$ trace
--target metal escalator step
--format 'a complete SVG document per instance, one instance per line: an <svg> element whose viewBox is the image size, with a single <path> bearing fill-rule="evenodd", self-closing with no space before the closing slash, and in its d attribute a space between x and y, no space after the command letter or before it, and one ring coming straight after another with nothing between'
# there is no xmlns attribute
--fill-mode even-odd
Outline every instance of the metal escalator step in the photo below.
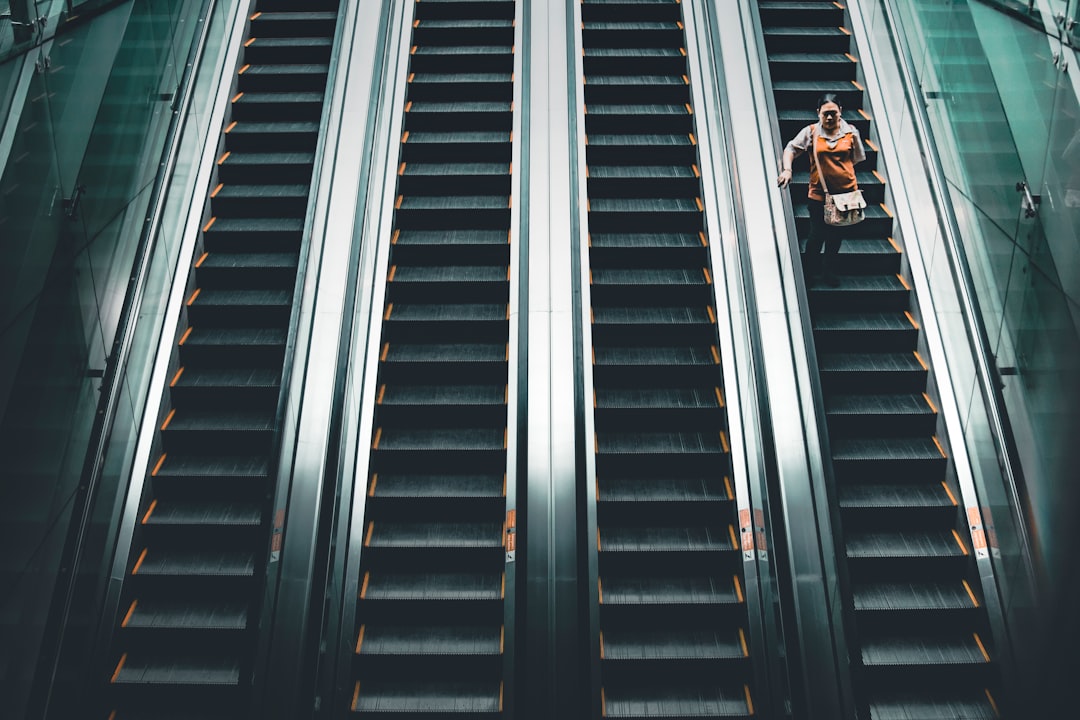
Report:
<svg viewBox="0 0 1080 720"><path fill-rule="evenodd" d="M875 637L865 638L862 647L862 660L865 665L872 666L951 665L981 665L990 662L985 647L975 634L922 637L907 635L892 637Z"/></svg>
<svg viewBox="0 0 1080 720"><path fill-rule="evenodd" d="M677 47L594 47L586 47L583 52L586 59L593 58L607 58L634 59L645 58L654 60L664 58L686 58Z"/></svg>
<svg viewBox="0 0 1080 720"><path fill-rule="evenodd" d="M634 326L649 325L678 325L713 324L714 320L710 317L708 307L606 307L594 308L594 324L630 325Z"/></svg>
<svg viewBox="0 0 1080 720"><path fill-rule="evenodd" d="M496 144L510 146L511 138L507 132L489 131L462 130L454 132L425 131L421 132L410 132L409 136L403 141L403 145L433 145L437 146L454 145L463 145L467 146Z"/></svg>
<svg viewBox="0 0 1080 720"><path fill-rule="evenodd" d="M394 244L400 246L409 246L413 245L427 247L449 245L461 246L476 245L506 245L508 241L508 233L498 230L442 230L434 231L402 230L398 236Z"/></svg>
<svg viewBox="0 0 1080 720"><path fill-rule="evenodd" d="M597 453L603 455L619 454L626 455L697 455L704 454L711 455L726 454L727 450L720 433L691 432L619 433L597 432Z"/></svg>
<svg viewBox="0 0 1080 720"><path fill-rule="evenodd" d="M499 385L472 385L468 386L448 385L416 385L410 386L388 385L380 397L379 404L386 406L415 406L419 407L449 405L454 406L473 406L494 405L503 406L506 402L506 387Z"/></svg>
<svg viewBox="0 0 1080 720"><path fill-rule="evenodd" d="M910 289L904 285L896 275L840 275L837 279L839 284L834 287L815 287L809 291L813 309L826 311L849 307L857 307L864 311L895 311L902 312L910 307Z"/></svg>
<svg viewBox="0 0 1080 720"><path fill-rule="evenodd" d="M239 121L225 132L226 148L230 151L255 152L313 152L317 144L319 122L291 121L275 122Z"/></svg>
<svg viewBox="0 0 1080 720"><path fill-rule="evenodd" d="M374 601L378 600L469 601L488 601L501 599L503 592L503 578L501 574L453 574L449 573L395 574L373 572L367 577L361 593L361 599Z"/></svg>
<svg viewBox="0 0 1080 720"><path fill-rule="evenodd" d="M237 631L246 629L248 625L249 609L246 604L224 601L210 603L189 601L181 602L171 602L152 598L136 600L130 612L126 617L122 627L133 629L177 630L182 631L197 629L208 630Z"/></svg>
<svg viewBox="0 0 1080 720"><path fill-rule="evenodd" d="M198 346L237 347L245 346L270 349L283 346L286 340L287 329L281 328L229 328L195 327L192 332L185 340L182 347L191 349Z"/></svg>
<svg viewBox="0 0 1080 720"><path fill-rule="evenodd" d="M601 552L608 553L691 552L731 552L733 548L730 529L725 527L604 527L599 530L599 548Z"/></svg>
<svg viewBox="0 0 1080 720"><path fill-rule="evenodd" d="M502 687L500 683L434 683L412 682L392 683L373 681L359 684L350 709L367 717L391 716L412 718L451 716L497 715L502 709Z"/></svg>
<svg viewBox="0 0 1080 720"><path fill-rule="evenodd" d="M595 115L599 116L608 115L641 116L649 116L662 117L667 116L686 117L690 115L686 106L679 104L634 104L596 103L586 108L586 115ZM665 135L671 133L655 133L659 135Z"/></svg>
<svg viewBox="0 0 1080 720"><path fill-rule="evenodd" d="M381 521L370 523L365 543L365 547L380 548L407 548L418 549L451 548L463 549L478 548L502 548L502 526L498 523L404 523Z"/></svg>
<svg viewBox="0 0 1080 720"><path fill-rule="evenodd" d="M329 36L333 34L337 16L337 12L299 11L288 11L281 10L274 12L261 12L252 20L250 34L255 37L290 37Z"/></svg>
<svg viewBox="0 0 1080 720"><path fill-rule="evenodd" d="M211 203L215 215L222 217L266 216L279 217L302 217L306 213L309 185L275 185L271 184L249 185L241 185L231 184L222 186L213 197Z"/></svg>
<svg viewBox="0 0 1080 720"><path fill-rule="evenodd" d="M818 360L823 386L827 392L837 391L844 392L862 391L877 392L884 390L896 392L921 392L925 390L928 372L913 351L904 353L820 353Z"/></svg>
<svg viewBox="0 0 1080 720"><path fill-rule="evenodd" d="M400 284L413 283L460 283L464 284L475 283L508 283L508 269L504 266L418 266L398 265L391 282Z"/></svg>
<svg viewBox="0 0 1080 720"><path fill-rule="evenodd" d="M434 163L413 162L405 164L401 176L405 178L424 177L435 177L446 178L448 182L456 182L462 178L476 178L490 176L496 176L500 177L510 175L510 166L506 163L482 163L478 162L470 163Z"/></svg>
<svg viewBox="0 0 1080 720"><path fill-rule="evenodd" d="M963 583L958 581L923 581L899 583L882 582L865 584L856 583L853 592L854 606L857 611L906 611L929 610L941 611L954 610L968 610L979 607Z"/></svg>
<svg viewBox="0 0 1080 720"><path fill-rule="evenodd" d="M261 523L263 513L259 504L250 502L245 503L235 502L231 503L212 500L189 500L169 499L156 503L143 519L142 524L150 526L256 526Z"/></svg>
<svg viewBox="0 0 1080 720"><path fill-rule="evenodd" d="M671 149L676 148L692 148L696 146L689 134L680 133L676 134L613 134L595 133L589 135L587 139L587 148L611 146L623 148L631 148L659 147Z"/></svg>
<svg viewBox="0 0 1080 720"><path fill-rule="evenodd" d="M414 63L416 57L433 56L439 57L469 55L482 55L486 56L499 55L509 55L512 51L512 46L484 45L453 45L445 46L417 45L412 55Z"/></svg>
<svg viewBox="0 0 1080 720"><path fill-rule="evenodd" d="M382 432L376 449L384 452L389 451L447 452L454 451L485 450L503 450L505 446L505 437L503 428L491 429L484 428L474 429L461 428L455 429L434 429L430 430L416 429L388 428Z"/></svg>
<svg viewBox="0 0 1080 720"><path fill-rule="evenodd" d="M881 435L896 436L932 435L936 429L937 413L923 394L867 395L829 395L826 401L826 415L832 432L849 436Z"/></svg>
<svg viewBox="0 0 1080 720"><path fill-rule="evenodd" d="M206 288L188 301L189 318L193 325L210 326L258 327L263 326L287 326L292 308L292 291L273 289L222 289Z"/></svg>
<svg viewBox="0 0 1080 720"><path fill-rule="evenodd" d="M835 438L832 443L832 454L834 461L877 461L886 460L897 461L910 460L937 461L946 459L940 448L931 438L875 438L869 439ZM921 478L925 481L929 478Z"/></svg>
<svg viewBox="0 0 1080 720"><path fill-rule="evenodd" d="M896 532L848 532L846 539L846 555L850 558L953 558L966 555L966 547L962 546L959 539L951 531L941 530L912 530Z"/></svg>
<svg viewBox="0 0 1080 720"><path fill-rule="evenodd" d="M861 105L861 92L852 80L790 81L774 81L773 86L778 106L787 109L813 107L817 97L824 93L835 93L841 101L841 105L854 111Z"/></svg>
<svg viewBox="0 0 1080 720"><path fill-rule="evenodd" d="M635 179L651 181L663 181L682 178L696 178L692 168L687 166L671 165L664 166L654 165L595 165L589 167L589 177L595 179Z"/></svg>
<svg viewBox="0 0 1080 720"><path fill-rule="evenodd" d="M713 366L720 361L709 346L627 347L602 346L594 348L594 363L600 367L643 367L652 368L670 366L678 367Z"/></svg>
<svg viewBox="0 0 1080 720"><path fill-rule="evenodd" d="M848 509L934 508L954 508L955 503L941 483L896 485L845 483L838 488L839 501L841 508Z"/></svg>
<svg viewBox="0 0 1080 720"><path fill-rule="evenodd" d="M701 267L684 269L672 268L654 268L650 269L594 268L591 274L592 284L596 286L617 286L658 287L678 285L687 286L708 286L709 278Z"/></svg>
<svg viewBox="0 0 1080 720"><path fill-rule="evenodd" d="M737 635L730 636L715 630L702 629L697 631L679 630L657 630L653 631L631 630L608 630L603 633L604 661L616 661L690 659L700 660L738 658L745 657L742 645Z"/></svg>
<svg viewBox="0 0 1080 720"><path fill-rule="evenodd" d="M596 392L596 408L644 409L656 409L679 408L683 409L716 408L722 407L715 389L678 388L639 389L627 390L598 388Z"/></svg>
<svg viewBox="0 0 1080 720"><path fill-rule="evenodd" d="M239 660L234 658L211 656L194 658L168 659L142 658L137 654L125 655L121 665L113 678L113 683L123 685L201 686L206 685L239 685L241 672Z"/></svg>
<svg viewBox="0 0 1080 720"><path fill-rule="evenodd" d="M598 478L598 502L630 502L650 504L657 503L731 501L720 477L656 477L642 478L605 476Z"/></svg>
<svg viewBox="0 0 1080 720"><path fill-rule="evenodd" d="M664 684L652 687L639 683L632 686L619 686L605 685L604 690L603 715L609 718L667 718L674 720L697 718L749 718L754 714L748 705L749 696L743 686L726 687L714 685L701 686L673 685Z"/></svg>
<svg viewBox="0 0 1080 720"><path fill-rule="evenodd" d="M219 165L219 180L225 184L279 183L284 184L295 183L306 183L310 178L315 158L314 153L244 153L236 152L228 155ZM321 109L321 97L319 103Z"/></svg>
<svg viewBox="0 0 1080 720"><path fill-rule="evenodd" d="M238 75L237 89L241 92L295 92L325 87L329 66L324 64L249 64L244 72Z"/></svg>
<svg viewBox="0 0 1080 720"><path fill-rule="evenodd" d="M475 211L482 210L503 210L509 208L509 196L486 196L444 195L442 196L403 196L401 203L398 207L399 211L418 210L454 211L459 210Z"/></svg>
<svg viewBox="0 0 1080 720"><path fill-rule="evenodd" d="M660 576L629 577L616 575L602 577L602 605L654 605L663 606L678 605L682 606L717 605L734 605L743 603L731 577L693 576L664 577Z"/></svg>
<svg viewBox="0 0 1080 720"><path fill-rule="evenodd" d="M671 21L588 21L583 23L584 31L626 31L635 30L658 31L674 31L679 33L680 37L682 32L677 20ZM586 42L590 45L594 44Z"/></svg>
<svg viewBox="0 0 1080 720"><path fill-rule="evenodd" d="M502 654L502 632L499 626L456 626L444 627L424 625L404 626L381 626L373 625L366 628L359 646L359 654L375 656L401 656L430 655L455 656L498 655Z"/></svg>
<svg viewBox="0 0 1080 720"><path fill-rule="evenodd" d="M380 473L377 477L372 497L384 498L502 498L504 494L504 478L501 474L478 475L416 475Z"/></svg>
<svg viewBox="0 0 1080 720"><path fill-rule="evenodd" d="M218 456L196 455L185 455L178 453L168 453L154 474L159 480L168 478L181 479L201 478L216 479L227 481L233 479L253 479L266 480L269 470L269 461L264 455Z"/></svg>
<svg viewBox="0 0 1080 720"><path fill-rule="evenodd" d="M417 363L432 364L455 363L478 363L482 364L503 363L507 362L507 348L505 344L483 343L440 343L424 344L390 343L386 345L385 363Z"/></svg>
<svg viewBox="0 0 1080 720"><path fill-rule="evenodd" d="M246 368L238 369L216 368L195 368L189 370L185 369L173 386L174 392L177 388L196 389L203 389L217 391L243 387L244 388L275 389L280 386L280 372L271 368Z"/></svg>
<svg viewBox="0 0 1080 720"><path fill-rule="evenodd" d="M319 92L269 92L247 91L234 97L231 104L232 119L241 122L257 121L272 114L276 119L296 121L317 121L322 113L323 94Z"/></svg>
<svg viewBox="0 0 1080 720"><path fill-rule="evenodd" d="M238 551L189 551L153 548L146 551L132 575L143 576L182 578L203 577L253 577L255 569L255 557L252 552Z"/></svg>
<svg viewBox="0 0 1080 720"><path fill-rule="evenodd" d="M265 252L294 251L298 250L301 242L304 222L303 218L215 218L212 225L203 234L207 252Z"/></svg>
<svg viewBox="0 0 1080 720"><path fill-rule="evenodd" d="M245 47L244 62L255 64L267 64L276 62L289 63L316 63L329 61L333 43L331 37L256 37Z"/></svg>
<svg viewBox="0 0 1080 720"><path fill-rule="evenodd" d="M905 694L895 691L885 694L871 696L869 703L870 715L871 720L999 720L1001 716L987 692L981 688L976 688L965 694L959 689L946 693L924 691Z"/></svg>
<svg viewBox="0 0 1080 720"><path fill-rule="evenodd" d="M851 71L853 80L856 61L844 54L838 53L804 52L794 52L790 53L770 53L768 59L770 67L770 73L774 79L784 79L777 75L784 73L784 66L800 66L810 69L815 72L835 65ZM838 79L837 77L826 77L820 79Z"/></svg>
<svg viewBox="0 0 1080 720"><path fill-rule="evenodd" d="M503 304L449 304L445 305L396 303L389 307L385 318L387 322L401 323L420 322L427 323L434 322L449 323L472 322L498 322L507 320L507 306Z"/></svg>
<svg viewBox="0 0 1080 720"><path fill-rule="evenodd" d="M271 288L292 290L295 284L297 271L299 264L299 255L292 253L234 253L216 252L206 254L199 259L196 275L196 281L199 287L210 289L267 289Z"/></svg>
<svg viewBox="0 0 1080 720"><path fill-rule="evenodd" d="M816 27L766 26L762 29L767 52L782 51L796 52L802 50L822 52L846 52L850 50L851 38L839 25L832 27Z"/></svg>

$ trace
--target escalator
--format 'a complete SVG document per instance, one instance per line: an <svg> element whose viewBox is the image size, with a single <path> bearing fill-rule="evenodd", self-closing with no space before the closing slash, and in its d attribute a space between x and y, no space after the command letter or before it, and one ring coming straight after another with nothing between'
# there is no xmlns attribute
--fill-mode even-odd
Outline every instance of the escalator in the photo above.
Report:
<svg viewBox="0 0 1080 720"><path fill-rule="evenodd" d="M507 421L510 300L515 1L426 0L411 4L414 16L384 305L373 425L358 576L348 710L364 717L495 717L504 710L504 651L509 630L504 622L507 453Z"/></svg>
<svg viewBox="0 0 1080 720"><path fill-rule="evenodd" d="M586 498L596 498L598 573L588 587L599 607L600 717L750 717L755 711L738 516L732 484L718 331L681 8L677 1L583 0L582 21L595 438L596 488L583 488Z"/></svg>
<svg viewBox="0 0 1080 720"><path fill-rule="evenodd" d="M271 531L280 396L305 222L339 0L255 0L219 153L181 314L150 465L146 476L110 646L105 695L109 719L174 717L231 718L246 716L249 705L259 616Z"/></svg>
<svg viewBox="0 0 1080 720"><path fill-rule="evenodd" d="M826 414L832 466L835 530L841 573L855 700L860 718L948 718L987 719L1001 716L1001 680L969 531L934 394L933 375L924 352L916 300L902 246L893 235L893 215L885 204L885 180L873 141L872 115L866 108L856 54L843 5L829 0L759 1L759 10L781 135L785 141L815 119L815 98L826 91L838 93L845 117L859 127L867 146L868 161L855 168L869 205L866 221L848 230L837 262L838 288L808 281L808 303ZM804 242L809 228L807 209L808 158L804 154L796 164L791 193L798 235Z"/></svg>

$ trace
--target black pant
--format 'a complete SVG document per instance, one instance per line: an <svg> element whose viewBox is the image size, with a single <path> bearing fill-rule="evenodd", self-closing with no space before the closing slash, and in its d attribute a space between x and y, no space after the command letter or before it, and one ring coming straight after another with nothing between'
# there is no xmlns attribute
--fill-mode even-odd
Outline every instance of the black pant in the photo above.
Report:
<svg viewBox="0 0 1080 720"><path fill-rule="evenodd" d="M805 274L809 277L817 276L821 271L830 274L833 269L830 265L834 265L842 240L840 228L826 224L824 217L824 202L808 198L807 205L809 210L810 230L805 249L803 261ZM824 258L820 255L824 244Z"/></svg>

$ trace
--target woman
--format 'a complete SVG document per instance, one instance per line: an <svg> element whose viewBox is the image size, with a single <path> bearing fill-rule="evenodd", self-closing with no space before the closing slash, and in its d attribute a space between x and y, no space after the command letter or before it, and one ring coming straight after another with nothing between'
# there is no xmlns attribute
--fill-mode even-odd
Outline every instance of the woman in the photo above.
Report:
<svg viewBox="0 0 1080 720"><path fill-rule="evenodd" d="M853 165L865 159L865 153L858 130L841 118L842 109L835 94L828 93L818 98L817 105L818 122L804 127L785 147L782 160L782 168L777 180L778 187L785 188L791 183L793 160L805 152L810 152L810 177L808 191L808 204L811 227L805 250L804 269L808 279L814 279L821 273L828 286L835 287L840 284L833 273L833 266L841 244L839 228L825 224L824 207L825 196L821 181L822 172L830 194L850 192L858 188ZM825 250L823 259L820 254L823 245ZM816 162L814 148L816 144Z"/></svg>

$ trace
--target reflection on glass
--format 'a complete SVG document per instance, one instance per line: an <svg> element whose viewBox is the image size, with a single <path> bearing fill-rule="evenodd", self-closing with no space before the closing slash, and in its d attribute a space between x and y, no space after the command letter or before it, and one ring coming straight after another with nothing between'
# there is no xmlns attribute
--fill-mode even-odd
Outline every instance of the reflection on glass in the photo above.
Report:
<svg viewBox="0 0 1080 720"><path fill-rule="evenodd" d="M0 120L13 123L11 152L0 154L0 313L0 450L6 460L0 478L0 588L0 717L25 717L59 572L59 564L73 518L91 432L100 397L101 375L113 342L170 116L170 107L187 54L201 1L73 2L25 2L21 9L54 19L63 12L66 23L55 40L40 49L50 60L43 73L11 50L10 22L0 17L0 91L8 93L0 100ZM105 465L109 480L95 505L84 551L88 599L108 552L108 526L122 490L120 466L132 450L138 392L132 387L117 421L118 436ZM94 11L75 21L71 10ZM38 59L38 49L25 59Z"/></svg>

